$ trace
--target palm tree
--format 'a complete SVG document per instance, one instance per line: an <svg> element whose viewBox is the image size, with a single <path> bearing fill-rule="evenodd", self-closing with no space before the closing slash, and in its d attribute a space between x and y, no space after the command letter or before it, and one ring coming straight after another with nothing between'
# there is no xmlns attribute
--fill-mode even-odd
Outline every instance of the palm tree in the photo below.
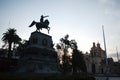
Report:
<svg viewBox="0 0 120 80"><path fill-rule="evenodd" d="M21 44L20 40L21 42L21 38L17 35L14 36L14 42L13 40L14 45L13 48L15 49L16 48L16 44Z"/></svg>
<svg viewBox="0 0 120 80"><path fill-rule="evenodd" d="M2 41L3 41L8 44L8 59L10 56L11 51L12 47L13 42L15 44L21 41L21 39L16 33L16 29L12 28L10 28L4 33L3 34Z"/></svg>

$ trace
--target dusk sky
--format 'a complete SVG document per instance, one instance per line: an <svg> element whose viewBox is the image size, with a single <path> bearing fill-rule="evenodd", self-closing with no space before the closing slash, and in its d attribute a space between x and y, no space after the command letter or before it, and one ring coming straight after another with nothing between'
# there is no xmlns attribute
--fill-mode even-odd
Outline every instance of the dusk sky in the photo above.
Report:
<svg viewBox="0 0 120 80"><path fill-rule="evenodd" d="M102 33L102 25L104 25L105 34L106 38L107 51L107 55L110 57L115 57L116 55L116 48L117 46L119 53L120 51L120 4L120 0L0 0L0 39L1 39L2 38L2 34L7 31L8 28L13 28L17 29L17 34L23 39L24 39L28 40L30 36L31 32L33 32L36 30L35 26L34 26L30 28L28 27L31 23L34 20L38 22L40 21L40 17L42 14L45 15L49 15L48 19L50 23L51 30L49 35L51 35L54 43L59 43L60 38L64 37L67 34L69 34L69 39L74 39L76 40L78 44L78 48L85 53L87 51L89 52L93 44L93 42L97 43L99 42L100 43L102 48L104 49ZM46 29L42 29L44 30L40 31L47 34L47 30ZM0 40L0 48L3 44L4 43Z"/></svg>

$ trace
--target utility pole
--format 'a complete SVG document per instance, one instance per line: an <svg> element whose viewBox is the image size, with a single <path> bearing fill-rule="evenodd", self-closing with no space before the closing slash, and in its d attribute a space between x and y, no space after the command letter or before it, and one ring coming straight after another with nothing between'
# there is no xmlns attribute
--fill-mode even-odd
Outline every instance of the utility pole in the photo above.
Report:
<svg viewBox="0 0 120 80"><path fill-rule="evenodd" d="M108 66L107 53L106 45L105 36L104 29L104 25L102 25L103 37L104 43L105 55L105 63L106 63L105 68L105 72L106 74L108 70Z"/></svg>

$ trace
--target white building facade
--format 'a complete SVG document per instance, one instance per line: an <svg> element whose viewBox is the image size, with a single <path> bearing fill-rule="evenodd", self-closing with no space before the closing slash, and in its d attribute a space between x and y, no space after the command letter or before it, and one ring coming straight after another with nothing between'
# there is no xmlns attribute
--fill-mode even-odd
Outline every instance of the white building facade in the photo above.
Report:
<svg viewBox="0 0 120 80"><path fill-rule="evenodd" d="M101 48L99 43L98 42L96 46L95 42L93 42L93 45L90 51L90 53L86 52L86 54L84 56L87 68L87 72L90 73L104 73L105 68L105 64L104 66L103 62L105 59L105 51Z"/></svg>

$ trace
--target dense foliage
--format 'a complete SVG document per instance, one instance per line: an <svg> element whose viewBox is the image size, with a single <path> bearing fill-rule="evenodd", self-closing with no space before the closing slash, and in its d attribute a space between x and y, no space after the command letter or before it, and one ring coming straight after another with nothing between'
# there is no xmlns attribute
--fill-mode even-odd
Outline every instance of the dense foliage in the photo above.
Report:
<svg viewBox="0 0 120 80"><path fill-rule="evenodd" d="M15 45L20 43L21 39L16 33L16 29L12 28L14 29L10 28L4 33L3 32L2 42L3 40L5 44L4 47L7 43L9 47L8 48L8 57L10 57L11 53L10 55L12 48L12 44L14 44L13 50L15 47Z"/></svg>
<svg viewBox="0 0 120 80"><path fill-rule="evenodd" d="M60 43L56 45L58 46L56 46L59 52L60 50L63 51L62 59L59 60L62 60L61 68L62 68L64 73L71 72L75 73L80 72L86 72L86 70L87 72L85 63L83 53L77 49L77 43L74 39L70 40L68 40L69 36L70 35L66 35L65 37L60 39ZM68 48L69 49L73 50L72 51L72 53L70 54L72 54L71 58L68 54L69 52Z"/></svg>

